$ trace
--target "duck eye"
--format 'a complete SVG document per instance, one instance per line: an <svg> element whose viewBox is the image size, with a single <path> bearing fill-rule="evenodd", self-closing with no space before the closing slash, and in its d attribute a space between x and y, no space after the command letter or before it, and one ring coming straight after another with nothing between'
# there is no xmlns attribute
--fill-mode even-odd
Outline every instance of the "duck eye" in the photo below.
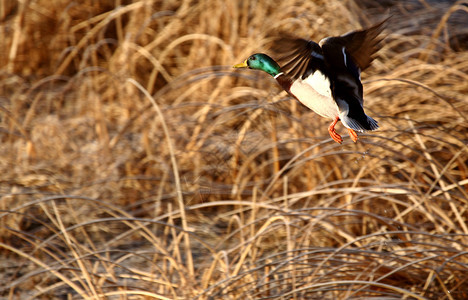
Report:
<svg viewBox="0 0 468 300"><path fill-rule="evenodd" d="M251 60L256 60L256 57L255 56L251 56L250 59Z"/></svg>

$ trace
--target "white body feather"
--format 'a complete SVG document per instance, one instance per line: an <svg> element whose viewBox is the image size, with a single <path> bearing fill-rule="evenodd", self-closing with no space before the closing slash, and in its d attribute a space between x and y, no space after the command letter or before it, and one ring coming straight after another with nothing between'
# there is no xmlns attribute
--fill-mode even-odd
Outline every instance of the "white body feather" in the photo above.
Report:
<svg viewBox="0 0 468 300"><path fill-rule="evenodd" d="M319 71L315 71L312 75L308 76L305 80L299 79L293 82L290 88L291 93L303 104L321 116L331 118L336 118L339 114L339 109L337 104L332 97L330 87L330 81L324 74Z"/></svg>
<svg viewBox="0 0 468 300"><path fill-rule="evenodd" d="M304 80L300 79L294 81L290 88L290 92L303 104L321 116L334 119L339 117L344 126L360 132L366 131L356 120L348 117L349 109L349 105L343 99L336 99L336 102L332 97L329 79L324 74L317 70L305 79ZM367 116L372 128L378 129L377 122L371 118Z"/></svg>

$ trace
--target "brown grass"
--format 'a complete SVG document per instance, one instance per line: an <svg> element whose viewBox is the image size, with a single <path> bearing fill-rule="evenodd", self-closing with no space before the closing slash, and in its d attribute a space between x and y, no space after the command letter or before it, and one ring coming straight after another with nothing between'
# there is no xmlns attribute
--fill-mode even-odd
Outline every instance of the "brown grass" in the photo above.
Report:
<svg viewBox="0 0 468 300"><path fill-rule="evenodd" d="M451 5L444 2L414 1L392 7L394 16L378 58L363 76L367 112L381 123L381 130L362 135L356 145L347 136L342 146L330 140L326 121L291 100L265 73L230 68L254 52L266 51L273 32L288 30L315 40L360 28L384 17L388 11L376 1L324 1L85 1L34 0L28 1L1 1L0 78L0 194L0 233L1 265L0 295L10 299L136 299L374 299L466 299L468 295L468 97L467 2Z"/></svg>

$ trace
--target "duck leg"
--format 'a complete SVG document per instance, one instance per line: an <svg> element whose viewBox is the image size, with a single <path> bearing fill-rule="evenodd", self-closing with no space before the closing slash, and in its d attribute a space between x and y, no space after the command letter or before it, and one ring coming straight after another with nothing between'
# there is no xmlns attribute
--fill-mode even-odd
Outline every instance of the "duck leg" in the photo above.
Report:
<svg viewBox="0 0 468 300"><path fill-rule="evenodd" d="M352 140L356 143L358 139L357 133L352 129L348 128L348 131L350 136Z"/></svg>
<svg viewBox="0 0 468 300"><path fill-rule="evenodd" d="M335 131L335 126L340 119L338 118L340 117L336 117L332 123L330 125L328 129L330 135L333 140L341 144L343 140L341 136Z"/></svg>

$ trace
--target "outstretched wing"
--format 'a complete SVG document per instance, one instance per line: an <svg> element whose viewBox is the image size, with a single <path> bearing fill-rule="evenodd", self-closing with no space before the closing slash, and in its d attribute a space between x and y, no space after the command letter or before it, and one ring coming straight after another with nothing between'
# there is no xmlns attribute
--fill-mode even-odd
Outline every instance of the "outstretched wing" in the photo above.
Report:
<svg viewBox="0 0 468 300"><path fill-rule="evenodd" d="M335 97L345 99L349 103L359 103L362 107L363 103L363 90L360 77L361 71L367 68L374 58L374 54L380 49L379 44L382 39L379 36L385 26L387 19L369 28L351 32L341 36L325 38L319 42L324 56L327 67L330 69L335 83L333 91Z"/></svg>
<svg viewBox="0 0 468 300"><path fill-rule="evenodd" d="M380 49L380 42L384 39L379 36L385 27L386 23L390 17L376 24L369 28L350 32L341 36L335 37L329 37L320 41L319 45L324 49L340 49L345 48L346 54L350 55L353 61L361 71L365 70L370 64L374 58L374 54Z"/></svg>
<svg viewBox="0 0 468 300"><path fill-rule="evenodd" d="M288 36L283 36L275 40L273 47L274 52L278 58L277 59L281 66L281 70L294 80L299 79L304 79L315 71L324 69L324 58L321 47L317 43L300 38Z"/></svg>

